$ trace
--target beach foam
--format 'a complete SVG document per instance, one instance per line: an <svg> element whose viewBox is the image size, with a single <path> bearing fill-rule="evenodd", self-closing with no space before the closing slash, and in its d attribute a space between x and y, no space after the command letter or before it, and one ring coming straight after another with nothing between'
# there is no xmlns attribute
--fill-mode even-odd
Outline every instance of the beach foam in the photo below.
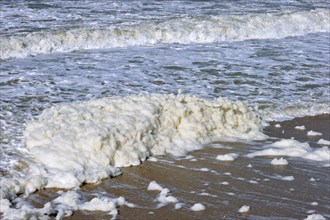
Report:
<svg viewBox="0 0 330 220"><path fill-rule="evenodd" d="M234 153L231 153L223 155L219 155L215 158L218 160L223 161L234 161L238 156L238 154Z"/></svg>
<svg viewBox="0 0 330 220"><path fill-rule="evenodd" d="M241 213L249 212L250 208L250 206L244 205L239 209L240 214Z"/></svg>
<svg viewBox="0 0 330 220"><path fill-rule="evenodd" d="M26 203L21 199L20 205L17 205L17 200L15 205L21 207L17 209L11 208L8 203L5 207L1 202L2 211L4 212L3 219L49 219L49 215L54 215L56 219L61 219L72 215L74 211L78 210L97 211L103 211L108 213L113 216L113 220L117 216L119 207L124 205L131 208L135 207L135 205L126 201L125 197L112 198L104 197L96 197L87 202L83 202L82 198L80 193L74 190L73 191L63 192L56 198L52 201L47 203L41 208L35 208L30 205Z"/></svg>
<svg viewBox="0 0 330 220"><path fill-rule="evenodd" d="M166 95L153 94L149 95L141 95L118 98L107 98L80 103L58 105L44 111L37 121L31 122L27 127L25 132L26 146L36 159L47 168L48 173L55 173L54 178L48 177L48 186L54 187L71 188L79 185L83 182L95 182L110 175L118 175L117 167L138 165L152 155L161 155L168 153L179 156L193 150L200 149L202 144L219 137L233 137L262 139L266 137L261 133L262 127L262 122L251 108L240 102L232 102L221 98L214 100L205 100L185 95ZM65 182L57 182L65 177L69 180L66 187Z"/></svg>
<svg viewBox="0 0 330 220"><path fill-rule="evenodd" d="M202 211L206 209L204 205L200 203L197 203L193 205L190 209L193 211Z"/></svg>
<svg viewBox="0 0 330 220"><path fill-rule="evenodd" d="M307 135L310 136L322 136L322 133L310 130L310 131L307 132Z"/></svg>
<svg viewBox="0 0 330 220"><path fill-rule="evenodd" d="M305 217L305 220L325 220L327 219L323 216L319 214L313 214L309 215L306 219Z"/></svg>
<svg viewBox="0 0 330 220"><path fill-rule="evenodd" d="M157 206L158 208L166 205L169 203L176 203L175 206L176 209L182 208L181 207L182 204L180 204L178 203L178 199L173 196L169 195L170 191L168 188L164 188L157 183L156 181L153 181L149 183L147 190L152 191L157 190L155 191L160 191L159 196L158 194L157 200L159 203Z"/></svg>
<svg viewBox="0 0 330 220"><path fill-rule="evenodd" d="M151 181L153 182L150 182L148 187L147 190L151 191L155 190L162 191L164 188L157 183L156 181Z"/></svg>
<svg viewBox="0 0 330 220"><path fill-rule="evenodd" d="M295 129L300 130L305 130L306 129L304 125L300 126L296 126Z"/></svg>
<svg viewBox="0 0 330 220"><path fill-rule="evenodd" d="M243 139L262 139L266 137L262 132L263 122L252 108L241 102L234 102L220 98L213 100L206 100L182 94L172 95L151 94L123 97L107 98L85 102L57 105L45 110L38 119L28 124L25 133L25 143L31 157L25 177L2 179L0 192L1 200L1 211L6 215L12 212L12 202L20 194L27 196L37 190L50 187L71 189L78 187L84 183L97 183L104 178L113 177L121 174L119 167L125 166L138 165L152 155L162 155L167 153L179 156L185 155L189 151L202 148L202 144L221 137L239 137ZM158 199L161 204L177 203L177 199L164 191L160 195ZM19 209L20 216L27 215L34 209ZM69 212L62 215L69 215Z"/></svg>
<svg viewBox="0 0 330 220"><path fill-rule="evenodd" d="M25 178L3 180L1 190L1 204L5 205L3 209L8 210L12 200L22 193L27 195L39 189L51 187L72 189L86 183L97 183L102 179L122 174L118 167L138 165L152 155L163 155L168 153L179 157L190 151L201 149L203 144L221 137L232 137L244 139L263 139L267 137L262 132L264 122L260 119L255 110L242 102L220 98L212 100L206 100L182 94L176 95L149 94L123 97L107 98L78 103L65 104L57 105L45 110L36 120L28 124L24 133L26 147L36 162L29 164L29 172ZM169 196L166 188L161 190L158 200L162 204L177 203L177 198Z"/></svg>
<svg viewBox="0 0 330 220"><path fill-rule="evenodd" d="M328 147L317 148L315 149L310 147L310 145L306 142L307 143L302 143L298 141L290 139L283 139L281 140L276 142L270 145L264 147L268 148L263 150L262 150L251 153L247 155L248 157L265 156L285 156L298 157L311 160L329 162L330 160L330 151Z"/></svg>
<svg viewBox="0 0 330 220"><path fill-rule="evenodd" d="M288 161L285 159L281 157L282 158L274 158L271 162L272 165L288 165Z"/></svg>

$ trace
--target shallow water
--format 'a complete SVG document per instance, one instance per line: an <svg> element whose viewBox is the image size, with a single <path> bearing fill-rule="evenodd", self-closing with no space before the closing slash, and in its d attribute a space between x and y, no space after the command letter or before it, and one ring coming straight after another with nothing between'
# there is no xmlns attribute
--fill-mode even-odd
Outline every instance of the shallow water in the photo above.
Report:
<svg viewBox="0 0 330 220"><path fill-rule="evenodd" d="M129 97L132 101L121 106L122 115L129 116L137 122L143 113L144 104L134 97L138 94L147 100L151 93L158 93L161 100L169 94L184 94L189 97L196 96L202 100L181 108L173 104L173 115L186 111L181 117L188 123L191 130L205 126L208 136L190 136L194 142L226 137L247 138L245 133L236 133L235 129L228 131L228 126L239 117L246 119L252 113L263 122L249 121L248 125L262 133L266 122L279 122L300 117L329 113L329 91L330 81L329 72L330 48L329 5L322 0L309 3L297 1L225 1L174 1L168 2L124 1L83 1L78 4L70 1L46 1L42 3L31 1L1 1L0 6L0 116L1 130L0 134L1 160L0 174L3 181L28 178L34 175L49 179L50 174L41 160L47 155L36 154L35 145L27 146L26 141L46 138L43 134L51 131L53 124L58 123L57 118L47 117L52 106L65 107L65 103L83 111L90 111L92 121L96 121L96 113L84 106L101 98L125 100ZM224 121L208 121L209 115L204 114L205 105L201 107L199 103L212 103L219 97L224 97L230 104L240 100L245 104L231 105L234 113ZM215 203L225 204L225 208L219 212L236 219L238 207L237 198L221 200L222 191L218 189L221 175L210 173L217 197L207 196ZM295 176L302 170L308 170L313 174L323 173L325 168L317 162L299 158L293 161L299 169L293 171L290 159L288 168L278 170L280 176L292 171ZM305 200L302 208L295 202L289 203L286 218L302 218L306 213L308 200L293 194L290 198L295 201ZM228 144L240 156L276 141L270 138L254 144L254 136L249 136L246 148L236 148L236 144ZM272 208L261 209L250 218L267 217L267 211L286 206L284 201L272 200L277 191L265 195L265 201L273 204ZM135 122L123 123L119 119L110 122L114 125L101 126L100 130L114 128L109 134L126 134ZM16 194L27 193L27 181L17 184L23 188L21 192L13 192L3 186L1 197L15 203L17 210L21 210L15 198ZM25 129L32 126L31 121L37 121L44 110L49 124L41 124L46 128L43 132L35 131L33 138ZM222 150L207 148L191 154L199 154L198 161L202 163L205 158L214 158L206 165L213 166L214 159ZM305 136L298 141L307 142L313 147L322 148L316 142L322 138L329 141L328 128L319 128L324 136ZM174 132L167 137L173 142L188 143L188 131L179 133L173 126ZM129 173L139 179L139 167L123 168L123 175L105 182L114 184ZM289 135L274 128L269 135L288 139L299 136L299 130L291 128ZM142 166L148 169L165 170L164 163L147 161ZM249 160L240 158L227 169L240 170ZM73 124L86 123L85 119L76 121L68 116L65 122L70 128L79 129ZM211 123L226 127L223 131L212 137ZM330 202L321 198L317 203L324 204L318 211L326 215ZM66 140L64 132L52 130L57 139L50 136L48 140ZM113 189L103 188L103 181L97 190L98 194L109 193ZM315 187L315 196L327 189L323 183ZM188 110L193 104L200 107L202 111L193 110L196 116L192 117ZM166 161L172 161L177 164L183 161L165 154ZM259 176L261 189L271 188ZM262 167L266 161L254 158L256 165ZM157 118L161 111L157 109L157 114L143 115L149 118ZM272 175L269 170L264 174L251 171L250 175ZM82 193L89 198L95 195L93 190ZM150 202L149 197L145 199L137 198L137 203ZM166 135L155 135L155 140L161 140ZM186 175L198 175L189 168ZM194 148L177 145L179 150ZM88 143L89 133L82 133ZM39 180L39 187L43 188L46 184ZM210 202L210 206L216 210L220 208ZM188 215L176 210L173 214ZM69 152L64 150L56 158ZM167 144L156 147L167 149ZM131 109L141 109L135 114ZM189 203L189 199L185 203L186 211ZM143 138L149 134L141 132ZM325 175L318 179L327 179ZM228 204L237 203L237 207ZM58 111L63 115L66 111ZM317 126L309 129L317 130ZM133 141L135 137L125 141ZM90 169L84 167L83 172ZM162 107L165 102L159 102Z"/></svg>

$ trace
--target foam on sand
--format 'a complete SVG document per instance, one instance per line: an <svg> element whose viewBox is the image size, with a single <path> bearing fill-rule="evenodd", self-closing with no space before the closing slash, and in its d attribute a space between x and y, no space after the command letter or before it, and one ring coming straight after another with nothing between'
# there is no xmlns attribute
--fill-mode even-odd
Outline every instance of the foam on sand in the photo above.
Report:
<svg viewBox="0 0 330 220"><path fill-rule="evenodd" d="M157 183L156 181L151 181L153 182L150 182L148 187L147 190L151 191L155 190L162 191L164 188Z"/></svg>
<svg viewBox="0 0 330 220"><path fill-rule="evenodd" d="M110 175L118 174L115 168L125 166L138 165L152 155L162 155L168 153L178 156L184 155L189 151L200 149L204 143L220 137L237 137L251 139L261 139L266 137L262 132L262 122L253 109L247 106L242 102L233 102L220 98L213 100L205 100L183 94L172 95L149 94L151 95L139 95L120 98L107 98L80 103L58 105L44 111L37 120L28 124L25 132L26 146L36 159L43 164L49 173L54 173L53 178L47 176L48 182L47 186L67 188L78 186L83 182L95 182ZM70 180L68 183L58 181L64 178Z"/></svg>
<svg viewBox="0 0 330 220"><path fill-rule="evenodd" d="M223 161L234 161L238 156L238 154L234 153L228 153L230 154L219 155L215 158L218 160Z"/></svg>
<svg viewBox="0 0 330 220"><path fill-rule="evenodd" d="M309 136L321 136L322 134L322 133L314 131L310 130L312 131L308 131L307 134Z"/></svg>
<svg viewBox="0 0 330 220"><path fill-rule="evenodd" d="M268 149L266 149L254 152L247 155L248 157L265 156L285 156L298 157L310 160L329 162L330 160L330 151L328 147L316 148L311 148L309 144L306 142L307 143L302 143L298 141L290 139L283 139L267 146L264 147Z"/></svg>
<svg viewBox="0 0 330 220"><path fill-rule="evenodd" d="M64 217L71 216L75 210L101 211L107 212L114 217L111 219L114 219L118 214L118 210L121 206L125 206L133 208L135 205L131 203L128 203L124 197L112 198L105 197L103 196L94 198L87 202L83 202L81 196L78 192L73 190L73 191L64 192L54 200L45 204L43 208L34 208L27 204L22 201L18 206L21 208L17 209L8 207L1 207L5 209L3 217L5 219L49 219L49 215L54 215L56 219L61 219Z"/></svg>
<svg viewBox="0 0 330 220"><path fill-rule="evenodd" d="M193 205L190 209L193 211L202 211L206 209L204 205L200 203L197 203Z"/></svg>
<svg viewBox="0 0 330 220"><path fill-rule="evenodd" d="M327 219L323 216L319 214L313 214L309 215L306 219L305 217L305 220L325 220Z"/></svg>
<svg viewBox="0 0 330 220"><path fill-rule="evenodd" d="M246 139L264 139L268 137L262 133L262 129L265 124L253 108L240 101L231 101L221 98L207 100L183 94L150 94L122 97L106 98L78 103L56 105L49 109L45 109L38 119L28 124L25 131L25 144L31 158L25 177L11 178L1 180L1 211L5 215L12 213L12 202L21 194L28 195L39 189L52 187L70 189L78 187L85 183L97 183L101 180L110 177L114 177L121 174L119 168L125 166L138 165L149 157L157 155L171 154L177 156L186 155L187 152L202 148L204 144L222 137ZM177 203L176 198L168 195L168 191L163 188L158 200L163 204ZM18 216L23 216L31 211L17 208L18 212L23 212ZM93 204L101 201L94 199Z"/></svg>
<svg viewBox="0 0 330 220"><path fill-rule="evenodd" d="M288 161L282 157L281 158L277 159L279 158L274 158L271 162L272 165L288 165Z"/></svg>
<svg viewBox="0 0 330 220"><path fill-rule="evenodd" d="M244 205L238 210L240 213L244 213L249 212L250 208L250 206Z"/></svg>
<svg viewBox="0 0 330 220"><path fill-rule="evenodd" d="M295 129L300 130L305 130L306 129L304 125L300 126L295 126Z"/></svg>
<svg viewBox="0 0 330 220"><path fill-rule="evenodd" d="M170 191L168 188L164 188L157 183L156 181L153 181L149 183L147 190L151 191L155 190L160 191L160 193L157 198L157 200L159 203L157 206L158 208L166 205L169 203L176 203L175 206L176 210L177 209L181 208L181 204L178 203L178 199L173 196L169 195Z"/></svg>

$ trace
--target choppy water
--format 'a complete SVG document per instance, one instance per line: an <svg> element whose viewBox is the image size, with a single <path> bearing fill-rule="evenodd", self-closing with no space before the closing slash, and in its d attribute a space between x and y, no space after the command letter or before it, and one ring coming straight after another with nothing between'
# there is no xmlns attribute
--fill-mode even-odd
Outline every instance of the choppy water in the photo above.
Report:
<svg viewBox="0 0 330 220"><path fill-rule="evenodd" d="M167 1L74 1L0 1L0 70L1 100L0 104L1 140L1 176L24 176L26 168L18 161L24 161L28 164L38 164L26 149L23 134L27 124L48 108L56 104L77 102L117 96L121 97L139 94L158 93L165 95L180 92L207 100L223 97L233 101L242 101L253 108L255 113L266 121L329 113L330 59L330 16L329 3L322 1L305 2L297 1Z"/></svg>

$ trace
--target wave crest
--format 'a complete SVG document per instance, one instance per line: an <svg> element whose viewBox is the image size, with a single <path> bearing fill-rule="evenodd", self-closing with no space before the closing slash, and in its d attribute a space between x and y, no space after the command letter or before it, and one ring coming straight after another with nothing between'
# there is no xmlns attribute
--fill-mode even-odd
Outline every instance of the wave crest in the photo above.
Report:
<svg viewBox="0 0 330 220"><path fill-rule="evenodd" d="M154 22L126 25L111 26L106 28L81 28L69 30L61 30L50 32L42 32L32 33L25 36L16 36L2 37L0 40L0 59L19 58L23 58L32 55L56 52L67 52L80 49L96 49L131 46L138 45L151 45L165 43L176 43L180 44L201 43L208 43L226 41L235 41L251 39L276 39L291 36L298 36L318 32L330 32L330 10L326 9L318 9L311 11L270 14L254 14L229 16L206 18L177 18L159 22Z"/></svg>

